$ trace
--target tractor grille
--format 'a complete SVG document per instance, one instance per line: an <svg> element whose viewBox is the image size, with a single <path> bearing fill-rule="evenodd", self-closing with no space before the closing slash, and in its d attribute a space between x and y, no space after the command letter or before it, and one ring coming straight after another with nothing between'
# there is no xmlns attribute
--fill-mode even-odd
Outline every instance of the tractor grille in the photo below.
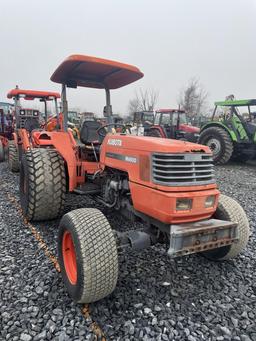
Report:
<svg viewBox="0 0 256 341"><path fill-rule="evenodd" d="M199 185L204 185L212 183L215 183L212 156L208 154L198 153L175 154L155 153L152 156L152 177L154 183L166 186L176 186Z"/></svg>

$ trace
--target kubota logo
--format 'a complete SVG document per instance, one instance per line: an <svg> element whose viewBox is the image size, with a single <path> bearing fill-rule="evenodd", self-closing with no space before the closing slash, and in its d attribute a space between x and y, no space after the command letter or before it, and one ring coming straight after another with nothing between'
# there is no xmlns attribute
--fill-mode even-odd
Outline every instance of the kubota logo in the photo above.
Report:
<svg viewBox="0 0 256 341"><path fill-rule="evenodd" d="M108 143L108 145L117 146L122 146L122 140L116 139L108 139L107 145Z"/></svg>

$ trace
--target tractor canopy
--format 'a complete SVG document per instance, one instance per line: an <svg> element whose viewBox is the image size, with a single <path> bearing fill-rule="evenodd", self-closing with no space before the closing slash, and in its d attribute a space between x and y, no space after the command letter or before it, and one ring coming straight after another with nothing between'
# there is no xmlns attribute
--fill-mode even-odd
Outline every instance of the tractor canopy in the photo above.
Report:
<svg viewBox="0 0 256 341"><path fill-rule="evenodd" d="M256 105L256 99L249 99L247 100L234 100L220 101L214 102L215 106L226 106L230 107L231 106L235 107L244 106L252 106Z"/></svg>
<svg viewBox="0 0 256 341"><path fill-rule="evenodd" d="M60 94L56 92L42 91L28 90L24 90L17 88L10 90L7 95L7 98L21 97L26 100L33 100L37 98L37 99L50 100L60 98Z"/></svg>
<svg viewBox="0 0 256 341"><path fill-rule="evenodd" d="M101 89L116 89L129 84L143 77L144 75L137 67L127 64L95 57L83 55L71 55L61 63L52 75L50 79L54 82L64 84L69 87L77 88L77 86Z"/></svg>

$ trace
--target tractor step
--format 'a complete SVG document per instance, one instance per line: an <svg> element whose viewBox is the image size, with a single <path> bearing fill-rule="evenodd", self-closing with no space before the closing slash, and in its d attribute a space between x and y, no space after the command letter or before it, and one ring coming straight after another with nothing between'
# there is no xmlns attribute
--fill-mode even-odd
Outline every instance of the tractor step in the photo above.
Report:
<svg viewBox="0 0 256 341"><path fill-rule="evenodd" d="M88 183L83 184L78 187L74 189L74 193L81 195L87 195L96 194L100 194L101 192L101 188L97 184L91 183L88 182Z"/></svg>
<svg viewBox="0 0 256 341"><path fill-rule="evenodd" d="M170 247L167 253L172 257L176 257L209 250L229 245L233 243L238 240L237 223L236 223L214 219L209 220L201 221L193 223L188 223L170 226Z"/></svg>

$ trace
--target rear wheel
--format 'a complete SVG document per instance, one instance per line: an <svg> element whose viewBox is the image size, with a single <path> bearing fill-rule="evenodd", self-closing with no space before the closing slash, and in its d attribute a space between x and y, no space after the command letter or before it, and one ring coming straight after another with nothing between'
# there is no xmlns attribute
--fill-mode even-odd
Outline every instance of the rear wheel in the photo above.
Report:
<svg viewBox="0 0 256 341"><path fill-rule="evenodd" d="M212 250L207 251L202 253L204 256L212 260L225 260L236 257L247 245L250 234L250 229L248 220L246 215L242 207L233 199L225 195L220 195L218 207L214 216L214 218L222 220L230 221L238 223L238 236L239 240L231 245L226 246Z"/></svg>
<svg viewBox="0 0 256 341"><path fill-rule="evenodd" d="M19 159L18 150L16 145L14 141L9 141L8 146L8 161L9 167L12 172L19 172Z"/></svg>
<svg viewBox="0 0 256 341"><path fill-rule="evenodd" d="M58 242L58 252L61 271L64 282L72 299L79 303L88 303L97 301L107 296L115 289L118 276L118 260L116 242L113 232L106 218L98 209L90 208L82 208L70 212L64 215L60 222Z"/></svg>
<svg viewBox="0 0 256 341"><path fill-rule="evenodd" d="M4 147L2 142L0 139L0 162L3 162L5 160Z"/></svg>
<svg viewBox="0 0 256 341"><path fill-rule="evenodd" d="M213 154L213 161L217 164L223 164L227 163L230 159L233 153L233 143L227 131L222 128L218 127L209 127L202 131L202 133L200 134L198 143L200 144L207 145L211 150Z"/></svg>
<svg viewBox="0 0 256 341"><path fill-rule="evenodd" d="M61 215L64 207L66 187L66 181L64 163L62 158L56 151L48 149L37 148L26 152L22 157L20 167L20 196L22 209L24 214L27 219L37 221L54 219Z"/></svg>

